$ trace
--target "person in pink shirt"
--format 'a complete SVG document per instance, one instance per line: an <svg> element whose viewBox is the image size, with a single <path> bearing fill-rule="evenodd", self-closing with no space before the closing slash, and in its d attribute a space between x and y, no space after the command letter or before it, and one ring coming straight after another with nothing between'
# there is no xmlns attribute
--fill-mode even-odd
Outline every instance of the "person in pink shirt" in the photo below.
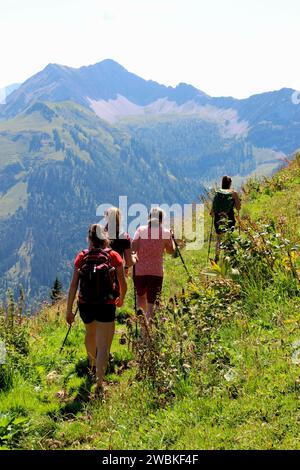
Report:
<svg viewBox="0 0 300 470"><path fill-rule="evenodd" d="M132 247L133 251L137 253L138 262L135 266L134 275L134 282L137 293L137 298L138 308L142 308L149 322L153 317L155 303L158 299L161 293L164 273L163 266L163 259L164 251L172 255L175 251L175 247L170 230L167 230L163 225L164 212L159 208L155 208L150 211L148 225L142 226L138 228L134 236Z"/></svg>

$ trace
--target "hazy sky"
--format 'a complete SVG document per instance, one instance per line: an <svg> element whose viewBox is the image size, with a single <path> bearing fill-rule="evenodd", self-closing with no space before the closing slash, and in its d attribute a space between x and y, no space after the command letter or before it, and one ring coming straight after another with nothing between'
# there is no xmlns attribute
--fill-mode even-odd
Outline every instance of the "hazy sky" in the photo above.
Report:
<svg viewBox="0 0 300 470"><path fill-rule="evenodd" d="M112 58L129 70L147 79L174 86L180 82L187 82L213 96L228 95L244 97L254 93L286 87L300 89L299 23L300 17L300 0L295 0L0 0L1 77L0 87L16 82L23 81L52 62L77 67L98 62L106 58Z"/></svg>

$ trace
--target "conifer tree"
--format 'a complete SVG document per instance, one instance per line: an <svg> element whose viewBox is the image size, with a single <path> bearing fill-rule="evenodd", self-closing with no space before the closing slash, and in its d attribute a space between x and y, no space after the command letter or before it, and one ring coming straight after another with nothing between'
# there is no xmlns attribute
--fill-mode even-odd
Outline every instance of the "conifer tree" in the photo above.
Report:
<svg viewBox="0 0 300 470"><path fill-rule="evenodd" d="M24 312L25 304L25 294L24 289L22 285L20 285L19 290L19 296L18 303L17 308L18 306L18 315L19 323L21 323L21 320Z"/></svg>
<svg viewBox="0 0 300 470"><path fill-rule="evenodd" d="M15 312L16 308L16 303L14 297L14 295L12 289L8 289L7 294L7 320L10 327L13 328Z"/></svg>
<svg viewBox="0 0 300 470"><path fill-rule="evenodd" d="M62 294L62 285L58 278L59 277L56 277L50 295L50 297L52 301L52 305L61 298Z"/></svg>

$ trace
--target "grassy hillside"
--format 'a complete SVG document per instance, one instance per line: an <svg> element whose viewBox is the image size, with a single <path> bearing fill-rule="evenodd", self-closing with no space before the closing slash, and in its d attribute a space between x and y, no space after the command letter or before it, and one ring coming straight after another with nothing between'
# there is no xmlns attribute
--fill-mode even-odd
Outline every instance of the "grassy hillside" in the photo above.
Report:
<svg viewBox="0 0 300 470"><path fill-rule="evenodd" d="M107 390L104 401L91 398L92 386L85 372L85 353L83 343L83 327L78 318L63 353L58 352L67 329L63 317L65 306L64 300L51 307L45 306L34 319L27 320L18 318L18 308L10 298L7 321L2 318L1 336L6 339L7 364L0 366L0 446L10 448L45 449L300 449L299 428L300 298L299 223L300 160L299 154L292 163L273 177L263 182L249 181L243 191L243 208L240 230L224 239L224 255L219 266L206 267L207 241L202 250L195 252L182 251L193 277L193 283L189 284L179 258L167 258L166 263L166 278L163 304L149 338L136 338L136 323L133 314L132 280L126 305L120 312L120 320L130 314L129 319L118 324L112 351L113 358L107 377ZM206 220L206 240L210 222Z"/></svg>

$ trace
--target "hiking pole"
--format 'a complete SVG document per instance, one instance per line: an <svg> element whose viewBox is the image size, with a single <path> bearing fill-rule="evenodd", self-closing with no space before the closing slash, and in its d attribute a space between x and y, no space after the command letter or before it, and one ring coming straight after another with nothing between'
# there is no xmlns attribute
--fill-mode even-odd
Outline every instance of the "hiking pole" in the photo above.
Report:
<svg viewBox="0 0 300 470"><path fill-rule="evenodd" d="M239 237L241 234L241 226L240 215L240 211L238 211L238 215L239 229Z"/></svg>
<svg viewBox="0 0 300 470"><path fill-rule="evenodd" d="M133 278L134 294L134 306L135 316L137 312L137 300L136 289L134 280L135 278L135 264L133 267Z"/></svg>
<svg viewBox="0 0 300 470"><path fill-rule="evenodd" d="M210 257L211 242L212 240L213 224L213 215L212 218L211 227L209 241L208 256L207 261L209 261Z"/></svg>
<svg viewBox="0 0 300 470"><path fill-rule="evenodd" d="M180 251L179 246L176 240L175 239L174 234L175 233L171 232L172 238L175 244L176 250L183 264L185 270L188 276L190 282L191 280L192 282L192 277L189 272L184 260Z"/></svg>
<svg viewBox="0 0 300 470"><path fill-rule="evenodd" d="M68 331L61 347L60 352L61 353L63 349L69 334L72 327L72 322L69 326ZM78 305L74 315L74 320L78 311L79 308Z"/></svg>
<svg viewBox="0 0 300 470"><path fill-rule="evenodd" d="M137 293L135 283L134 281L135 277L135 265L133 265L133 275L134 293L134 309L136 321L135 322L135 333L136 339L138 336L138 332L137 315Z"/></svg>

